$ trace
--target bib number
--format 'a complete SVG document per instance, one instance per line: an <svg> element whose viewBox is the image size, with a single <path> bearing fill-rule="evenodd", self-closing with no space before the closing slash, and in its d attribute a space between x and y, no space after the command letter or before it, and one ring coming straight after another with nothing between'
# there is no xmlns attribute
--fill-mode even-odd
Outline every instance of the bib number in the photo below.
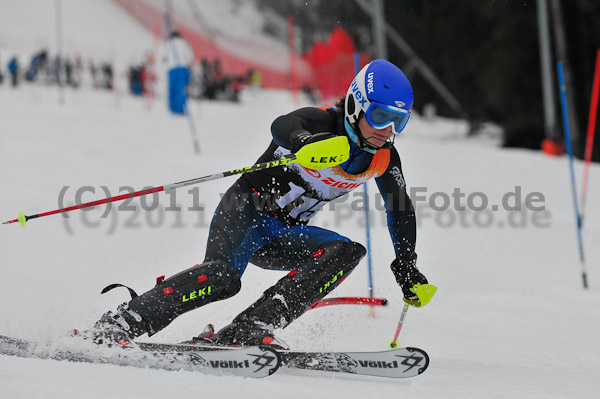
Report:
<svg viewBox="0 0 600 399"><path fill-rule="evenodd" d="M291 217L298 220L307 221L317 212L318 212L327 201L322 201L305 195L306 190L299 186L289 181L290 191L276 201L278 205L282 209L287 208Z"/></svg>

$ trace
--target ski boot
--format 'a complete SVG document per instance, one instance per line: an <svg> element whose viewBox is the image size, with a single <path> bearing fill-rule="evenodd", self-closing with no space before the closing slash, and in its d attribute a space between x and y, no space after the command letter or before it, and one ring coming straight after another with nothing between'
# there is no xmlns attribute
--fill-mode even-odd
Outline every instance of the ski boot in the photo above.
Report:
<svg viewBox="0 0 600 399"><path fill-rule="evenodd" d="M236 294L242 285L236 270L226 262L214 261L195 266L166 279L162 276L157 281L157 286L139 296L133 289L119 284L114 284L107 287L101 293L105 293L117 287L124 287L128 289L132 298L130 302L121 304L115 313L109 311L103 315L94 327L82 334L98 344L112 346L121 345L120 342L129 342L146 333L151 336L163 329L177 317L182 314L212 302L228 298Z"/></svg>
<svg viewBox="0 0 600 399"><path fill-rule="evenodd" d="M181 342L181 344L202 345L214 345L217 343L211 338L215 335L214 324L207 324L204 329L198 336L194 337L189 340Z"/></svg>
<svg viewBox="0 0 600 399"><path fill-rule="evenodd" d="M275 349L285 350L289 349L288 345L280 339L275 337L272 329L267 326L255 325L245 326L232 323L220 331L218 336L215 336L214 324L208 324L201 334L187 341L182 342L182 344L231 347L237 348L242 347L263 345L271 347Z"/></svg>
<svg viewBox="0 0 600 399"><path fill-rule="evenodd" d="M139 324L133 325L133 330L131 325L127 322L125 314L127 314L127 318L132 318L138 323L142 321L141 316L136 312L130 309L126 303L124 303L118 306L116 313L110 311L106 313L96 322L92 328L84 331L74 330L70 336L78 337L92 342L97 345L111 347L133 348L136 346L131 339L144 333L139 330Z"/></svg>
<svg viewBox="0 0 600 399"><path fill-rule="evenodd" d="M212 338L217 345L234 346L238 346L242 347L263 345L281 350L289 350L289 346L283 341L275 336L273 326L260 321L251 321L235 321L223 328L216 334Z"/></svg>

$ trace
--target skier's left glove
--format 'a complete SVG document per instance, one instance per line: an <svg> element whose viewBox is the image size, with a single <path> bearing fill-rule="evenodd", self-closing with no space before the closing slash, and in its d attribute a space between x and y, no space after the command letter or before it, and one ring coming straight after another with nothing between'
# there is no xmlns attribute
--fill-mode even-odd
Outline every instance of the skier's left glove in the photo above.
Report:
<svg viewBox="0 0 600 399"><path fill-rule="evenodd" d="M428 279L416 268L417 255L414 251L395 258L391 265L391 269L395 276L397 283L401 286L405 302L413 306L419 307L424 306L421 302L416 292L416 288L420 285L428 284Z"/></svg>

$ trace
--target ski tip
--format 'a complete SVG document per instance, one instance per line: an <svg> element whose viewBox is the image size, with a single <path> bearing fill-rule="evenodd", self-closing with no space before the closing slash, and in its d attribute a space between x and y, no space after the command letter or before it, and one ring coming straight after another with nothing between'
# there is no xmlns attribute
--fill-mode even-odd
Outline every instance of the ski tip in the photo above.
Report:
<svg viewBox="0 0 600 399"><path fill-rule="evenodd" d="M428 368L430 361L429 355L423 350L418 348L412 347L406 347L406 351L407 350L412 353L411 359L412 358L414 358L419 364L418 374L420 375L421 374ZM423 356L421 357L423 358L419 358L419 355ZM421 364L422 360L424 364Z"/></svg>
<svg viewBox="0 0 600 399"><path fill-rule="evenodd" d="M259 346L259 348L264 354L260 357L264 359L263 364L270 364L274 360L275 364L271 365L271 367L268 372L269 376L275 373L282 365L282 358L279 352L273 348L266 346Z"/></svg>
<svg viewBox="0 0 600 399"><path fill-rule="evenodd" d="M19 212L18 221L22 227L25 227L27 219L27 217L21 212Z"/></svg>

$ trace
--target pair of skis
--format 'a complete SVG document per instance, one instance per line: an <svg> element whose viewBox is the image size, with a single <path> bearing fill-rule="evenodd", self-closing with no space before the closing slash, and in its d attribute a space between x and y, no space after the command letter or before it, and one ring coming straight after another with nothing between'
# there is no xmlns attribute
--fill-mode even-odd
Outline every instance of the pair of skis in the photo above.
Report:
<svg viewBox="0 0 600 399"><path fill-rule="evenodd" d="M379 352L311 352L280 350L264 346L241 348L188 344L137 343L131 348L124 347L107 348L72 338L64 338L69 341L45 344L0 335L0 354L30 358L52 359L56 360L129 366L170 370L186 370L218 375L230 375L257 378L265 377L273 374L281 367L319 371L394 378L404 378L417 376L428 368L429 358L426 352L417 348L401 348Z"/></svg>

